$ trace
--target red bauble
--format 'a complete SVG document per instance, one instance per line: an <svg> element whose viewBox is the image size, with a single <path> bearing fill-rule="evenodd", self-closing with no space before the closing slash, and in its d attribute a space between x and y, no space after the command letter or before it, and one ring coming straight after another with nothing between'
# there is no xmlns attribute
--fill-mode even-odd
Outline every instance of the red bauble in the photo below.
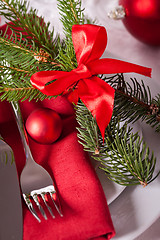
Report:
<svg viewBox="0 0 160 240"><path fill-rule="evenodd" d="M33 139L39 143L46 144L50 144L54 142L60 137L62 130L62 121L60 117L56 112L51 109L47 108L41 108L34 110L29 116L26 121L26 129L29 134Z"/></svg>
<svg viewBox="0 0 160 240"><path fill-rule="evenodd" d="M160 45L160 0L119 0L119 5L121 5L124 7L126 14L122 21L129 32L135 37L141 41L152 45Z"/></svg>

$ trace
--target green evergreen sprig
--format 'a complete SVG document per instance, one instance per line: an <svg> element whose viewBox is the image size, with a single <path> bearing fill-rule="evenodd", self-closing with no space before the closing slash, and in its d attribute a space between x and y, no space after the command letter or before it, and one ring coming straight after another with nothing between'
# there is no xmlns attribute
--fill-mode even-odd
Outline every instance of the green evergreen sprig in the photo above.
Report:
<svg viewBox="0 0 160 240"><path fill-rule="evenodd" d="M130 78L130 82L128 81L126 82L123 74L116 74L116 75L106 78L107 77L102 77L104 81L105 81L111 85L115 90L115 94L114 115L118 114L121 118L123 121L127 121L128 123L132 122L133 123L140 119L156 129L154 130L158 132L160 131L160 94L153 98L150 91L150 88L144 84L144 81L138 82L138 80L134 78Z"/></svg>
<svg viewBox="0 0 160 240"><path fill-rule="evenodd" d="M77 67L77 62L73 45L72 40L72 26L76 24L80 24L81 25L85 23L91 23L95 22L91 20L84 16L84 9L82 9L82 7L81 0L57 0L59 4L57 4L61 18L60 19L63 25L63 31L65 35L64 44L64 46L59 46L58 62L60 62L62 66L62 70L69 71L70 71Z"/></svg>
<svg viewBox="0 0 160 240"><path fill-rule="evenodd" d="M72 26L75 24L84 24L85 20L84 13L84 9L82 9L82 5L80 0L58 0L58 4L57 5L60 12L61 17L60 19L63 25L63 27L64 33L66 38L72 42L71 31L72 33Z"/></svg>
<svg viewBox="0 0 160 240"><path fill-rule="evenodd" d="M4 0L0 2L0 11L8 20L13 22L13 24L8 24L12 32L10 37L7 34L7 28L5 33L1 32L0 41L0 49L1 53L0 58L0 72L1 70L0 86L1 100L7 99L8 101L19 100L34 99L38 100L42 100L49 97L43 94L36 89L34 89L30 82L30 76L34 73L39 69L39 71L46 70L54 70L61 69L59 63L57 63L56 58L58 54L59 36L53 39L54 29L51 33L49 30L49 23L45 24L43 18L37 16L37 12L35 9L29 8L29 4L25 1L20 1Z"/></svg>
<svg viewBox="0 0 160 240"><path fill-rule="evenodd" d="M33 87L30 82L30 77L33 73L37 72L37 67L41 67L40 66L35 58L35 55L38 56L38 49L32 43L32 47L28 48L28 42L26 38L26 40L22 39L22 34L17 42L17 35L12 33L9 38L6 33L3 33L3 36L0 37L0 47L1 51L0 58L0 69L1 73L0 82L0 86L1 100L7 99L8 101L19 100L23 99L24 100L29 98L29 100L35 99L43 99L48 97L44 95Z"/></svg>
<svg viewBox="0 0 160 240"><path fill-rule="evenodd" d="M12 24L8 23L11 29L17 33L17 36L21 31L22 37L23 37L28 40L28 44L32 45L33 41L35 45L39 47L39 49L42 48L50 54L52 58L56 58L56 57L58 53L58 41L59 37L57 36L53 39L54 33L54 28L51 32L49 28L50 26L50 22L46 23L44 21L43 17L39 17L38 15L38 11L37 10L30 7L28 1L22 0L16 0L18 1L10 0L1 0L0 3L0 14L4 16L7 20L12 22Z"/></svg>
<svg viewBox="0 0 160 240"><path fill-rule="evenodd" d="M50 23L45 23L43 17L39 16L37 10L29 7L28 2L23 0L0 0L0 14L4 16L14 24L8 24L12 31L11 37L7 37L7 32L0 35L0 69L1 73L0 80L0 100L16 101L29 99L42 100L46 98L57 97L55 96L48 97L31 86L30 79L31 75L37 71L58 70L70 71L78 66L72 41L72 25L77 24L92 23L92 21L86 18L83 11L80 0L58 0L58 6L60 13L65 37L62 41L58 35L54 37L54 28L51 32L49 28ZM112 86L115 90L115 103L112 120L106 130L104 143L98 127L96 121L83 103L79 102L76 111L77 120L80 126L78 129L79 133L78 135L81 143L84 147L84 149L92 153L95 159L101 162L101 167L110 179L122 185L142 184L144 187L155 179L154 173L156 161L154 154L151 154L149 149L137 133L133 134L131 128L127 126L129 122L134 122L140 119L144 120L150 125L156 128L156 132L160 130L160 95L152 99L150 91L143 82L139 83L136 79L131 79L131 83L127 83L124 78L123 74L117 74L108 78L101 76L101 78ZM127 122L122 126L123 120Z"/></svg>
<svg viewBox="0 0 160 240"><path fill-rule="evenodd" d="M79 0L58 0L58 4L57 4L61 18L60 19L63 25L63 30L65 35L64 44L61 48L61 46L59 46L59 51L58 60L61 64L63 66L61 70L70 71L77 67L77 63L74 49L72 41L72 26L75 24L83 24L84 22L84 18L83 11L81 8L81 1Z"/></svg>
<svg viewBox="0 0 160 240"><path fill-rule="evenodd" d="M107 128L105 134L105 139L104 143L99 130L97 124L95 120L84 104L81 102L77 104L76 112L77 122L79 123L79 127L77 128L79 133L78 135L80 143L82 144L85 150L92 153L93 158L101 163L100 168L104 170L107 175L109 179L121 185L136 185L140 184L143 186L145 186L151 182L157 177L160 172L154 177L154 172L156 163L156 159L153 153L151 155L149 149L143 141L143 139L140 139L138 132L134 134L132 132L132 128L128 127L126 123L122 125L120 117L118 115L114 115Z"/></svg>

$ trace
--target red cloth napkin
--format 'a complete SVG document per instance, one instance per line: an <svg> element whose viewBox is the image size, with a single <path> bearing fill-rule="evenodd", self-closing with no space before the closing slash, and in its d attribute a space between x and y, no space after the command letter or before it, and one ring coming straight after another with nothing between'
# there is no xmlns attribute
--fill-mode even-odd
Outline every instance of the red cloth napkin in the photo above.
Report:
<svg viewBox="0 0 160 240"><path fill-rule="evenodd" d="M35 108L42 107L48 107L58 112L61 116L63 120L63 131L60 139L51 145L46 145L38 144L29 137L29 142L34 159L44 167L50 174L56 183L64 216L62 219L55 210L56 220L52 219L48 213L49 220L44 220L40 223L33 217L22 200L23 206L24 221L23 240L29 240L38 238L42 240L48 240L52 239L57 240L76 240L99 239L111 239L115 234L114 229L106 201L101 185L91 164L88 155L84 152L82 147L78 142L77 137L75 116L72 105L63 97L59 97L55 100L44 101L39 103L25 101L21 106L24 122L27 117ZM25 163L25 158L22 145L17 127L13 117L11 108L9 104L5 102L0 103L0 132L6 141L12 148L14 152L19 177ZM7 28L5 24L1 28L3 31ZM11 33L9 28L6 34L10 35Z"/></svg>
<svg viewBox="0 0 160 240"><path fill-rule="evenodd" d="M61 116L63 120L63 131L61 137L54 143L50 145L45 145L39 144L29 138L29 142L34 159L44 167L51 175L55 181L58 191L64 217L62 219L55 210L56 219L52 219L48 213L49 220L42 220L41 224L35 219L27 208L23 200L22 200L24 219L23 240L39 239L42 240L76 240L99 239L111 239L115 234L114 228L112 222L104 193L88 156L83 150L82 146L78 143L77 137L76 126L77 125L72 105L63 97L59 97L54 100L46 100L37 103L25 101L21 106L24 122L33 109L40 107L48 107L58 112ZM9 103L5 102L0 102L0 132L4 139L12 148L14 152L18 172L19 176L25 163L25 158L18 130Z"/></svg>

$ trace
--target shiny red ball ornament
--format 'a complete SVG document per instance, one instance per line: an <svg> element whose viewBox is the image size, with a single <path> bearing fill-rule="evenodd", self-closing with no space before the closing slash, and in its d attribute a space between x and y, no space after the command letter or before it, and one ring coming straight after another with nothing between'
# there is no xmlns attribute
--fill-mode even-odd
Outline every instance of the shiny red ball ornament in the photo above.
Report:
<svg viewBox="0 0 160 240"><path fill-rule="evenodd" d="M62 130L62 120L58 113L48 108L39 108L35 110L34 110L29 116L26 121L26 129L28 133L33 139L39 143L46 144L50 144L54 142L60 137Z"/></svg>
<svg viewBox="0 0 160 240"><path fill-rule="evenodd" d="M127 30L135 37L141 41L148 44L153 45L160 45L160 0L119 0L119 5L122 5L124 9L126 14L122 21L123 21L124 24Z"/></svg>

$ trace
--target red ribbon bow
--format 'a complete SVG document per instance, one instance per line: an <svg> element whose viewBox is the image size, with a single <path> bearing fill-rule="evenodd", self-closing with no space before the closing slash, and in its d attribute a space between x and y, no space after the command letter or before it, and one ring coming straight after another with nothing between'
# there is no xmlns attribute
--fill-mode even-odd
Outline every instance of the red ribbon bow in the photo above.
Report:
<svg viewBox="0 0 160 240"><path fill-rule="evenodd" d="M69 72L61 71L44 71L38 72L32 75L31 80L32 85L43 93L47 95L54 96L64 94L68 91L69 93L68 97L71 102L77 103L79 97L82 101L90 111L96 120L104 140L105 130L110 121L112 115L114 103L114 89L108 84L101 79L95 75L102 74L108 74L128 72L135 72L147 76L151 76L151 69L130 63L124 62L119 60L111 59L99 59L102 55L106 47L107 43L107 34L105 28L100 26L86 24L84 25L74 25L72 28L72 38L76 56L77 60L78 66L77 68ZM74 91L70 91L68 90L74 87ZM52 81L52 83L46 84Z"/></svg>

